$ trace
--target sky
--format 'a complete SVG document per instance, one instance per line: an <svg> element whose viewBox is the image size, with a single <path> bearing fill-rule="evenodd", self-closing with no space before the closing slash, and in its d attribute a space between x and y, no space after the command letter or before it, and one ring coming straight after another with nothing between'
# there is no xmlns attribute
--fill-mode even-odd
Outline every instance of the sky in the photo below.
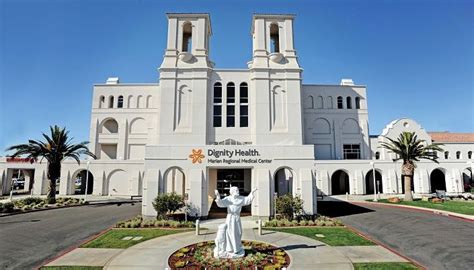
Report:
<svg viewBox="0 0 474 270"><path fill-rule="evenodd" d="M118 76L123 83L149 83L159 81L157 69L161 64L167 37L166 12L201 12L210 14L213 33L211 40L210 57L218 68L245 68L252 55L251 40L251 19L253 13L290 13L296 15L294 26L294 40L299 62L303 69L303 82L309 84L338 84L342 78L352 78L355 83L367 86L370 134L380 134L383 128L393 120L403 117L413 118L428 131L474 132L474 1L363 0L303 1L228 1L76 0L0 0L0 155L4 155L6 147L32 139L38 139L54 124L67 127L76 141L88 141L93 84L105 82L108 77Z"/></svg>

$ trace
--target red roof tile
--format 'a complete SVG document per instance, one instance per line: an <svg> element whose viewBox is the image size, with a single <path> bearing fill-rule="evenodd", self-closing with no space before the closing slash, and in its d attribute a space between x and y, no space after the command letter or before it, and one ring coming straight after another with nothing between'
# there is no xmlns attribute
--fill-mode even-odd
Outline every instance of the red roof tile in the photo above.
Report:
<svg viewBox="0 0 474 270"><path fill-rule="evenodd" d="M434 142L451 142L470 143L474 143L474 133L460 133L440 132L428 132Z"/></svg>

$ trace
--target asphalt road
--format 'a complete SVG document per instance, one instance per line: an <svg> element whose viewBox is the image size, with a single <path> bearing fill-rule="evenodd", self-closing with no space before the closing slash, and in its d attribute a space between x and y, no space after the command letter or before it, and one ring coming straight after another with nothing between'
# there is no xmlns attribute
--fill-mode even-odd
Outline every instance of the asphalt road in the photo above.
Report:
<svg viewBox="0 0 474 270"><path fill-rule="evenodd" d="M413 259L429 269L474 269L474 222L471 222L429 213L385 206L375 206L364 204L355 205L342 202L319 202L318 209L322 214L339 218L346 224L351 226L402 254Z"/></svg>
<svg viewBox="0 0 474 270"><path fill-rule="evenodd" d="M42 263L53 258L65 250L74 247L88 238L100 232L116 223L118 221L130 218L139 214L141 203L130 205L132 204L111 205L92 205L43 211L4 217L0 217L0 269L32 269L39 266Z"/></svg>

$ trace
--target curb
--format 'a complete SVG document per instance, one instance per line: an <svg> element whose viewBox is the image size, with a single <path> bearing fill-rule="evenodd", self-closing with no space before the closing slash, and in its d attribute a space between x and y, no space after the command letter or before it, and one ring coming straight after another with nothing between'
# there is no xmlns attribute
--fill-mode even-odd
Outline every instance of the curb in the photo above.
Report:
<svg viewBox="0 0 474 270"><path fill-rule="evenodd" d="M394 204L390 203L376 202L351 202L349 203L358 204L363 204L376 205L388 207L391 207L407 209L415 211L425 212L430 213L436 215L440 215L452 218L458 219L469 222L474 222L474 218L469 218L462 215L464 214L460 214L448 211L435 209L419 207L415 206L407 205Z"/></svg>
<svg viewBox="0 0 474 270"><path fill-rule="evenodd" d="M123 201L97 202L81 204L73 205L69 205L57 207L51 207L39 209L34 209L26 211L21 211L9 213L4 213L0 214L0 218L17 215L43 211L60 209L67 208L84 206L99 205L103 205L122 204L126 204L130 203L130 204L142 202L137 200L138 201Z"/></svg>
<svg viewBox="0 0 474 270"><path fill-rule="evenodd" d="M412 263L419 268L426 270L426 269L429 269L417 261L409 257L404 255L390 247L383 243L363 233L351 226L346 224L344 224L345 227L351 231L368 240L373 242L378 245L403 258Z"/></svg>
<svg viewBox="0 0 474 270"><path fill-rule="evenodd" d="M86 243L96 239L109 231L113 229L113 226L110 227L105 229L101 231L96 234L89 237L79 243L59 252L60 253L50 259L47 259L43 261L36 267L33 268L37 270L38 270L42 267L62 257L76 249Z"/></svg>

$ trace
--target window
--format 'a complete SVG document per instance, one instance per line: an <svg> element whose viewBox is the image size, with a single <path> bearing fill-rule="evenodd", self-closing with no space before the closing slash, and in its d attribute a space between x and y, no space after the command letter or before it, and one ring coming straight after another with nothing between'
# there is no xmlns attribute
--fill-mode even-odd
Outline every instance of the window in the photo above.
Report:
<svg viewBox="0 0 474 270"><path fill-rule="evenodd" d="M375 155L375 159L378 160L380 159L380 152L376 152Z"/></svg>
<svg viewBox="0 0 474 270"><path fill-rule="evenodd" d="M360 98L358 97L355 98L355 103L356 109L360 109Z"/></svg>
<svg viewBox="0 0 474 270"><path fill-rule="evenodd" d="M248 86L246 82L240 84L240 127L248 127Z"/></svg>
<svg viewBox="0 0 474 270"><path fill-rule="evenodd" d="M343 147L343 153L344 159L360 159L360 145L358 144L344 144Z"/></svg>
<svg viewBox="0 0 474 270"><path fill-rule="evenodd" d="M449 159L449 151L445 151L444 154L445 159Z"/></svg>
<svg viewBox="0 0 474 270"><path fill-rule="evenodd" d="M346 100L347 105L347 109L352 109L352 104L351 97L347 97Z"/></svg>
<svg viewBox="0 0 474 270"><path fill-rule="evenodd" d="M123 108L123 103L124 99L123 96L119 96L118 99L118 103L117 107L119 108Z"/></svg>
<svg viewBox="0 0 474 270"><path fill-rule="evenodd" d="M213 114L213 126L216 127L221 127L222 125L222 106L220 105L214 105Z"/></svg>
<svg viewBox="0 0 474 270"><path fill-rule="evenodd" d="M461 159L461 153L462 152L458 151L456 153L456 159Z"/></svg>
<svg viewBox="0 0 474 270"><path fill-rule="evenodd" d="M468 151L468 159L472 159L472 151Z"/></svg>
<svg viewBox="0 0 474 270"><path fill-rule="evenodd" d="M214 84L214 89L213 94L214 92L213 101L214 105L213 112L213 126L216 127L221 127L222 125L222 85L219 81Z"/></svg>
<svg viewBox="0 0 474 270"><path fill-rule="evenodd" d="M235 127L235 87L234 83L231 82L227 84L226 95L227 95L226 100L227 105L226 108L226 115L227 113L226 122L226 126L229 127Z"/></svg>
<svg viewBox="0 0 474 270"><path fill-rule="evenodd" d="M182 52L191 52L192 48L192 27L191 23L187 22L184 24L183 25L183 33L182 48Z"/></svg>
<svg viewBox="0 0 474 270"><path fill-rule="evenodd" d="M337 96L337 108L339 109L343 109L343 99L340 95L338 98Z"/></svg>
<svg viewBox="0 0 474 270"><path fill-rule="evenodd" d="M270 52L273 53L278 53L280 52L279 35L279 29L277 24L271 24L270 27Z"/></svg>
<svg viewBox="0 0 474 270"><path fill-rule="evenodd" d="M227 127L235 127L235 106L233 105L227 105L227 119L226 117L227 123Z"/></svg>
<svg viewBox="0 0 474 270"><path fill-rule="evenodd" d="M109 106L107 107L112 108L113 108L114 104L114 98L115 97L111 96L109 98Z"/></svg>

